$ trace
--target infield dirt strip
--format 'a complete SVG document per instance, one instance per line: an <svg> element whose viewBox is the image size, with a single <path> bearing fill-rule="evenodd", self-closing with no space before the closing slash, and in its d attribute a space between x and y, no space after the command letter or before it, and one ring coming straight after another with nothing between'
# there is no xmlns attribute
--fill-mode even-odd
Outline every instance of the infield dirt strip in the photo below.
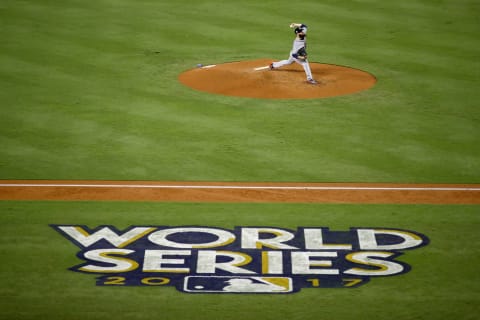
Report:
<svg viewBox="0 0 480 320"><path fill-rule="evenodd" d="M259 183L195 182L132 181L99 181L77 180L0 180L0 200L52 200L75 201L143 201L176 202L220 202L239 203L243 202L298 203L345 203L368 204L480 204L480 184L397 184L377 183L373 184L365 183Z"/></svg>

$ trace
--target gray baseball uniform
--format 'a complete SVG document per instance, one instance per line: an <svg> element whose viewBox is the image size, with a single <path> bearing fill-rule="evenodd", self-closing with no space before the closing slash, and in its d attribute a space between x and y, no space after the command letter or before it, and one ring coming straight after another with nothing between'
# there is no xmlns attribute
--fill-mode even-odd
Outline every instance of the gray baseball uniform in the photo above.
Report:
<svg viewBox="0 0 480 320"><path fill-rule="evenodd" d="M274 69L279 68L283 66L292 64L294 62L300 64L303 68L307 77L307 81L311 82L314 81L310 67L307 58L306 60L306 40L307 26L303 24L295 29L296 36L293 42L292 48L289 55L288 59L272 63L270 68ZM302 57L305 57L303 60Z"/></svg>

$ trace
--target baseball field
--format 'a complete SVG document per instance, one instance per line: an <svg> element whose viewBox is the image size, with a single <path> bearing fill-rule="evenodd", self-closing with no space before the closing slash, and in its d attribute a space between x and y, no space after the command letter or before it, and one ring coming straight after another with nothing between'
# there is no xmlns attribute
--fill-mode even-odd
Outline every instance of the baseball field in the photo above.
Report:
<svg viewBox="0 0 480 320"><path fill-rule="evenodd" d="M231 0L217 1L101 0L97 1L1 0L0 9L0 319L348 319L478 319L480 312L480 231L480 59L480 2L472 0L340 1ZM308 24L308 58L318 85L307 84L299 66L278 70L260 69L270 61L286 60L295 35L289 27L293 21ZM351 81L337 71L348 69L371 75L375 81L355 92L341 91ZM206 84L229 84L220 90L199 90L179 80L188 72L204 75ZM247 69L224 70L229 65L246 64ZM226 78L209 80L215 72ZM343 94L323 94L327 88ZM241 89L248 94L227 95ZM234 281L248 283L234 288Z"/></svg>

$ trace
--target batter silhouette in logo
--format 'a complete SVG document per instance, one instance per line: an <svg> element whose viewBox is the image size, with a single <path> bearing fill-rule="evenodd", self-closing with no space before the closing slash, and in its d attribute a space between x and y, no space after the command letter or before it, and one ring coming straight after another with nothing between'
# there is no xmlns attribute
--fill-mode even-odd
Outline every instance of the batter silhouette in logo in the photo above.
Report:
<svg viewBox="0 0 480 320"><path fill-rule="evenodd" d="M285 287L269 282L266 280L262 280L262 278L254 278L260 282L254 283L253 279L243 278L235 278L227 281L228 285L222 289L223 291L230 292L283 292L287 291Z"/></svg>

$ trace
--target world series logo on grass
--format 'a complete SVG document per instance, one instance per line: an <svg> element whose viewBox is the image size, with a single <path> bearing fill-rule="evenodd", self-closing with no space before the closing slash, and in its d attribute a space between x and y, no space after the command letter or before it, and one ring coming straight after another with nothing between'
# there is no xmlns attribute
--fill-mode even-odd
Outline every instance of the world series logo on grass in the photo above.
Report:
<svg viewBox="0 0 480 320"><path fill-rule="evenodd" d="M81 249L76 256L84 262L69 269L77 272L97 274L97 286L173 286L180 291L192 293L292 293L304 288L353 288L365 284L373 277L393 276L403 274L410 270L410 266L396 259L405 251L427 245L429 241L427 237L414 231L386 228L351 228L347 231L332 231L325 227L300 227L295 230L273 227L236 227L232 230L213 227L195 226L131 226L121 231L112 226L104 225L92 229L82 225L50 225L57 231Z"/></svg>

